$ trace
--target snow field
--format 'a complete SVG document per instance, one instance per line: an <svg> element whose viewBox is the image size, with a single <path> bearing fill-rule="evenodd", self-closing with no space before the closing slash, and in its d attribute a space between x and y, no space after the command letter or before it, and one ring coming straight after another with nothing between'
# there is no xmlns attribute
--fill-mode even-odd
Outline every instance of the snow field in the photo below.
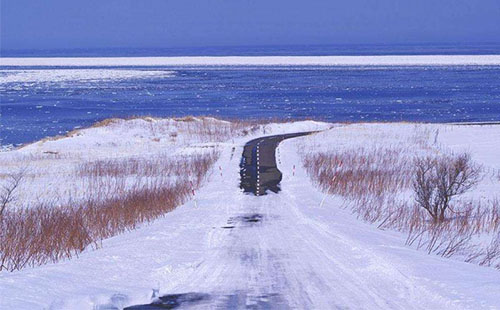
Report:
<svg viewBox="0 0 500 310"><path fill-rule="evenodd" d="M190 136L198 142L192 144L179 138L179 153L192 152L199 147L216 144L221 155L207 181L196 193L195 198L156 220L102 241L102 245L97 251L89 247L76 258L10 273L0 272L0 309L121 309L126 306L151 302L153 288L163 294L195 292L208 295L207 299L191 308L205 309L258 307L304 309L350 308L355 309L500 309L500 281L496 270L432 255L404 245L406 234L392 230L380 230L376 226L359 220L346 206L346 200L338 195L325 195L309 178L308 172L301 166L303 154L314 150L329 151L337 147L348 149L363 141L370 147L370 142L395 144L399 141L413 141L414 129L422 125L390 124L337 126L309 121L261 126L250 134L240 135L219 142L214 138ZM283 141L278 148L277 159L283 178L280 193L256 197L242 194L238 186L240 156L245 142L259 135L331 129L315 135ZM241 216L260 213L262 220L257 223L241 222ZM479 131L477 140L495 139L496 128L489 131ZM88 139L97 140L106 147L105 133L88 132ZM48 143L51 149L64 149L66 142L65 138ZM463 134L468 127L459 132L453 127L448 130L452 136ZM118 141L124 142L132 136L117 133ZM446 130L440 128L439 145L443 143ZM428 131L432 140L434 127ZM227 230L229 223L235 227Z"/></svg>

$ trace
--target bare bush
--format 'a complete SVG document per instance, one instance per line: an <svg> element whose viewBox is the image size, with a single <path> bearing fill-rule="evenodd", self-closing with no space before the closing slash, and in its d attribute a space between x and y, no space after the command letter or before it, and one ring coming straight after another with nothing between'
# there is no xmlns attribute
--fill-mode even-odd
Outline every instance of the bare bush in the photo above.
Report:
<svg viewBox="0 0 500 310"><path fill-rule="evenodd" d="M15 173L9 174L7 176L6 184L4 184L0 190L0 218L2 217L4 212L7 208L16 198L15 193L19 186L20 186L21 182L25 175L27 169L22 169Z"/></svg>
<svg viewBox="0 0 500 310"><path fill-rule="evenodd" d="M474 165L467 155L414 159L414 149L374 146L370 148L361 147L345 150L303 154L303 164L313 181L326 193L338 195L344 198L344 207L349 207L360 219L377 224L380 229L392 229L408 233L406 244L445 257L460 255L465 261L500 268L500 236L493 240L488 244L483 242L493 236L498 235L500 230L500 204L498 197L454 200L457 196L472 188L479 181L481 172L478 166ZM421 180L427 181L434 195L441 193L445 198L438 199L437 221L429 219L428 211L410 199L416 181L415 177L419 172ZM449 213L443 213L447 220L439 220L443 201ZM435 173L435 180L429 181L430 172ZM433 188L431 184L439 184L438 189Z"/></svg>
<svg viewBox="0 0 500 310"><path fill-rule="evenodd" d="M415 160L415 175L412 183L417 205L423 208L428 212L435 222L441 222L445 220L445 213L449 209L451 200L456 196L465 193L476 185L479 180L480 172L479 167L473 164L468 154L463 154L455 157L427 158Z"/></svg>

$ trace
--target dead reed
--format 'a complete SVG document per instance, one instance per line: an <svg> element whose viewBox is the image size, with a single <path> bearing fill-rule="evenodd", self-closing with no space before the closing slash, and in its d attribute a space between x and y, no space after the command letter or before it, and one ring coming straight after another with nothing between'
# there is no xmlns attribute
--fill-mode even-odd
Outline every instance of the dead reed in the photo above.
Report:
<svg viewBox="0 0 500 310"><path fill-rule="evenodd" d="M89 177L94 180L104 177L114 182L96 182L101 188L87 192L87 199L57 207L48 202L13 210L5 210L0 219L0 270L12 271L65 259L76 256L90 246L96 249L102 240L135 228L142 223L150 221L162 216L190 198L192 189L200 185L206 174L218 157L217 153L212 152L204 155L197 155L179 160L169 161L165 156L144 162L137 159L130 159L88 162L79 168L80 177ZM132 184L118 192L109 184L121 184L120 180L128 180L127 175L134 175ZM137 175L144 175L150 178L148 182L141 182ZM156 178L160 174L166 174L168 178Z"/></svg>
<svg viewBox="0 0 500 310"><path fill-rule="evenodd" d="M317 152L303 155L303 164L311 178L323 191L344 197L348 207L362 219L377 224L380 229L393 229L408 233L406 244L446 257L459 255L466 261L500 268L500 210L498 198L493 196L490 200L480 199L460 199L450 203L446 219L440 223L433 220L425 210L417 205L413 199L412 185L416 171L415 156L411 149L402 147L374 147L358 147L339 151ZM443 158L439 160L449 160L448 156Z"/></svg>
<svg viewBox="0 0 500 310"><path fill-rule="evenodd" d="M322 189L332 194L336 194L352 198L362 198L368 195L372 195L381 196L388 192L392 192L409 188L412 180L407 177L412 168L407 156L401 156L404 150L397 148L385 148L377 147L372 149L362 148L354 149L336 152L324 152L305 155L303 159L304 166L307 168L308 172Z"/></svg>

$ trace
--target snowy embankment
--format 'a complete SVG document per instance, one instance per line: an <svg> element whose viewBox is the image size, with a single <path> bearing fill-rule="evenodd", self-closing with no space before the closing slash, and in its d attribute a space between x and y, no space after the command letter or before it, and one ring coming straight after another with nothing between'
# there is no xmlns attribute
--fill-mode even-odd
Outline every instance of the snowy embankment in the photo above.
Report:
<svg viewBox="0 0 500 310"><path fill-rule="evenodd" d="M303 122L295 125L290 129L288 124L262 124L250 122L229 122L206 117L194 118L159 119L146 117L127 120L119 119L107 119L88 128L75 130L63 136L50 137L17 149L0 153L0 173L3 182L8 174L23 171L26 175L16 191L18 196L23 199L14 205L30 206L40 202L50 202L56 205L85 198L97 183L108 181L105 177L100 180L89 179L90 169L99 169L99 166L89 167L96 163L112 165L124 161L133 164L137 162L160 161L165 159L178 161L196 155L200 155L218 151L220 147L237 139L245 139L274 132L316 129L313 122ZM161 176L169 178L175 182L175 176ZM125 180L124 186L130 185L130 180ZM150 177L159 177L154 173ZM98 171L105 174L110 172Z"/></svg>
<svg viewBox="0 0 500 310"><path fill-rule="evenodd" d="M338 195L326 196L310 180L302 164L302 155L310 152L346 149L362 145L404 145L407 149L413 147L412 141L423 142L419 137L422 132L440 149L469 150L475 160L484 165L492 173L500 168L500 164L491 152L499 138L500 126L469 126L387 124L334 125L310 121L268 125L236 124L207 119L212 126L198 126L199 122L186 122L171 120L143 120L119 121L70 134L68 138L40 142L20 149L0 154L0 161L13 163L33 160L32 166L55 175L44 179L43 172L30 176L39 187L51 179L54 187L77 186L54 171L61 162L62 171L74 171L80 163L88 160L135 156L142 158L165 151L179 156L217 149L220 157L208 179L192 200L154 221L103 241L99 249L88 248L76 258L10 273L0 272L0 309L121 309L125 306L150 302L153 290L159 290L159 294L198 292L208 297L197 308L254 307L312 309L350 308L357 309L500 309L500 278L497 270L434 255L404 245L407 234L391 230L383 230L357 219L346 206L346 200ZM283 172L281 193L257 197L243 194L239 188L239 164L244 142L259 136L312 130L327 130L315 135L288 140L280 144L277 153L278 168ZM474 192L474 196L489 197L498 191L499 179L484 179ZM257 213L263 219L258 223L244 223L241 216ZM421 152L433 152L433 148L423 148Z"/></svg>
<svg viewBox="0 0 500 310"><path fill-rule="evenodd" d="M169 119L139 118L128 120L112 119L98 123L90 128L72 131L65 136L47 138L38 142L10 151L0 153L1 169L0 173L5 175L9 172L25 171L26 176L17 191L17 195L23 199L21 205L28 206L41 202L51 201L53 204L60 205L85 198L93 190L92 185L99 186L101 182L107 181L106 175L98 180L93 180L86 169L89 164L105 161L146 161L167 159L172 160L180 160L192 155L203 154L216 150L218 139L227 139L232 129L212 119L197 120L193 119ZM124 179L126 187L130 182ZM214 137L215 133L221 137ZM171 176L174 182L175 176Z"/></svg>
<svg viewBox="0 0 500 310"><path fill-rule="evenodd" d="M85 57L54 57L38 58L34 57L24 58L0 58L1 66L117 66L427 66L482 65L500 65L500 55L389 55L387 56L197 56L175 57L107 57L103 58Z"/></svg>
<svg viewBox="0 0 500 310"><path fill-rule="evenodd" d="M324 132L303 140L305 144L297 147L303 158L304 163L314 181L327 192L345 198L344 206L352 210L360 218L376 224L383 229L393 229L407 233L406 244L445 257L456 257L465 261L500 268L500 161L497 155L499 151L496 141L500 140L500 125L473 126L398 124L360 124L336 128L336 130ZM471 154L471 163L479 172L478 182L472 188L461 195L447 197L450 201L450 207L444 211L445 219L442 223L434 223L430 214L415 202L414 187L416 158L432 163L430 160L438 160L448 165L462 154Z"/></svg>
<svg viewBox="0 0 500 310"><path fill-rule="evenodd" d="M48 138L13 151L0 153L0 228L0 270L13 271L55 262L77 256L87 247L98 248L101 240L134 228L142 223L151 221L171 210L191 197L196 189L204 182L206 174L218 157L220 144L228 140L248 135L253 132L263 133L273 127L245 122L230 122L207 118L155 119L146 117L127 120L109 119L85 129L72 131L64 137Z"/></svg>

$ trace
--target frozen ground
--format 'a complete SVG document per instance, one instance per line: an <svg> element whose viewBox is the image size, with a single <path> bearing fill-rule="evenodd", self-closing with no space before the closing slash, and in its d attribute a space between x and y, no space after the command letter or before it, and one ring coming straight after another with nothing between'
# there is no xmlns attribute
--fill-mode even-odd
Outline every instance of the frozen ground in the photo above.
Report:
<svg viewBox="0 0 500 310"><path fill-rule="evenodd" d="M158 57L108 57L104 58L86 57L79 58L71 57L55 57L39 58L35 57L21 58L11 58L7 57L1 58L0 66L201 66L232 66L236 65L249 66L279 66L283 65L304 66L388 66L415 65L419 66L432 65L500 65L500 55L393 55L391 56L222 56Z"/></svg>
<svg viewBox="0 0 500 310"><path fill-rule="evenodd" d="M373 134L385 137L387 132L393 132L386 142L391 143L398 136L405 137L416 125L392 124L336 126L322 134L288 140L280 144L277 152L278 166L283 173L282 192L259 197L243 194L239 188L239 162L244 143L255 136L331 128L329 124L310 122L300 122L262 127L251 135L215 142L222 155L209 181L196 195L196 200L189 202L158 220L137 230L105 240L102 249L86 252L72 260L11 273L0 273L0 309L119 309L128 305L150 303L153 288L163 294L185 293L192 292L206 294L201 303L192 307L203 309L217 308L380 309L500 309L500 273L493 269L439 257L404 246L405 234L380 230L355 218L348 210L340 208L344 202L336 197L328 197L323 206L319 207L324 195L313 186L301 165L297 148L335 147L339 136L346 135L343 144L358 138L368 142ZM438 143L454 149L470 149L474 159L496 170L500 165L497 157L500 126L456 126L430 125L429 133L439 128ZM26 149L68 150L68 140L62 139L43 144L35 144ZM76 144L88 149L97 144L107 145L112 142L97 137L89 138L94 144ZM118 136L114 138L126 147L128 140ZM149 137L130 139L130 146ZM258 215L259 221L247 221L248 216ZM208 140L196 141L198 146L207 145ZM125 147L117 149L114 153L129 152ZM180 151L171 143L163 146Z"/></svg>

